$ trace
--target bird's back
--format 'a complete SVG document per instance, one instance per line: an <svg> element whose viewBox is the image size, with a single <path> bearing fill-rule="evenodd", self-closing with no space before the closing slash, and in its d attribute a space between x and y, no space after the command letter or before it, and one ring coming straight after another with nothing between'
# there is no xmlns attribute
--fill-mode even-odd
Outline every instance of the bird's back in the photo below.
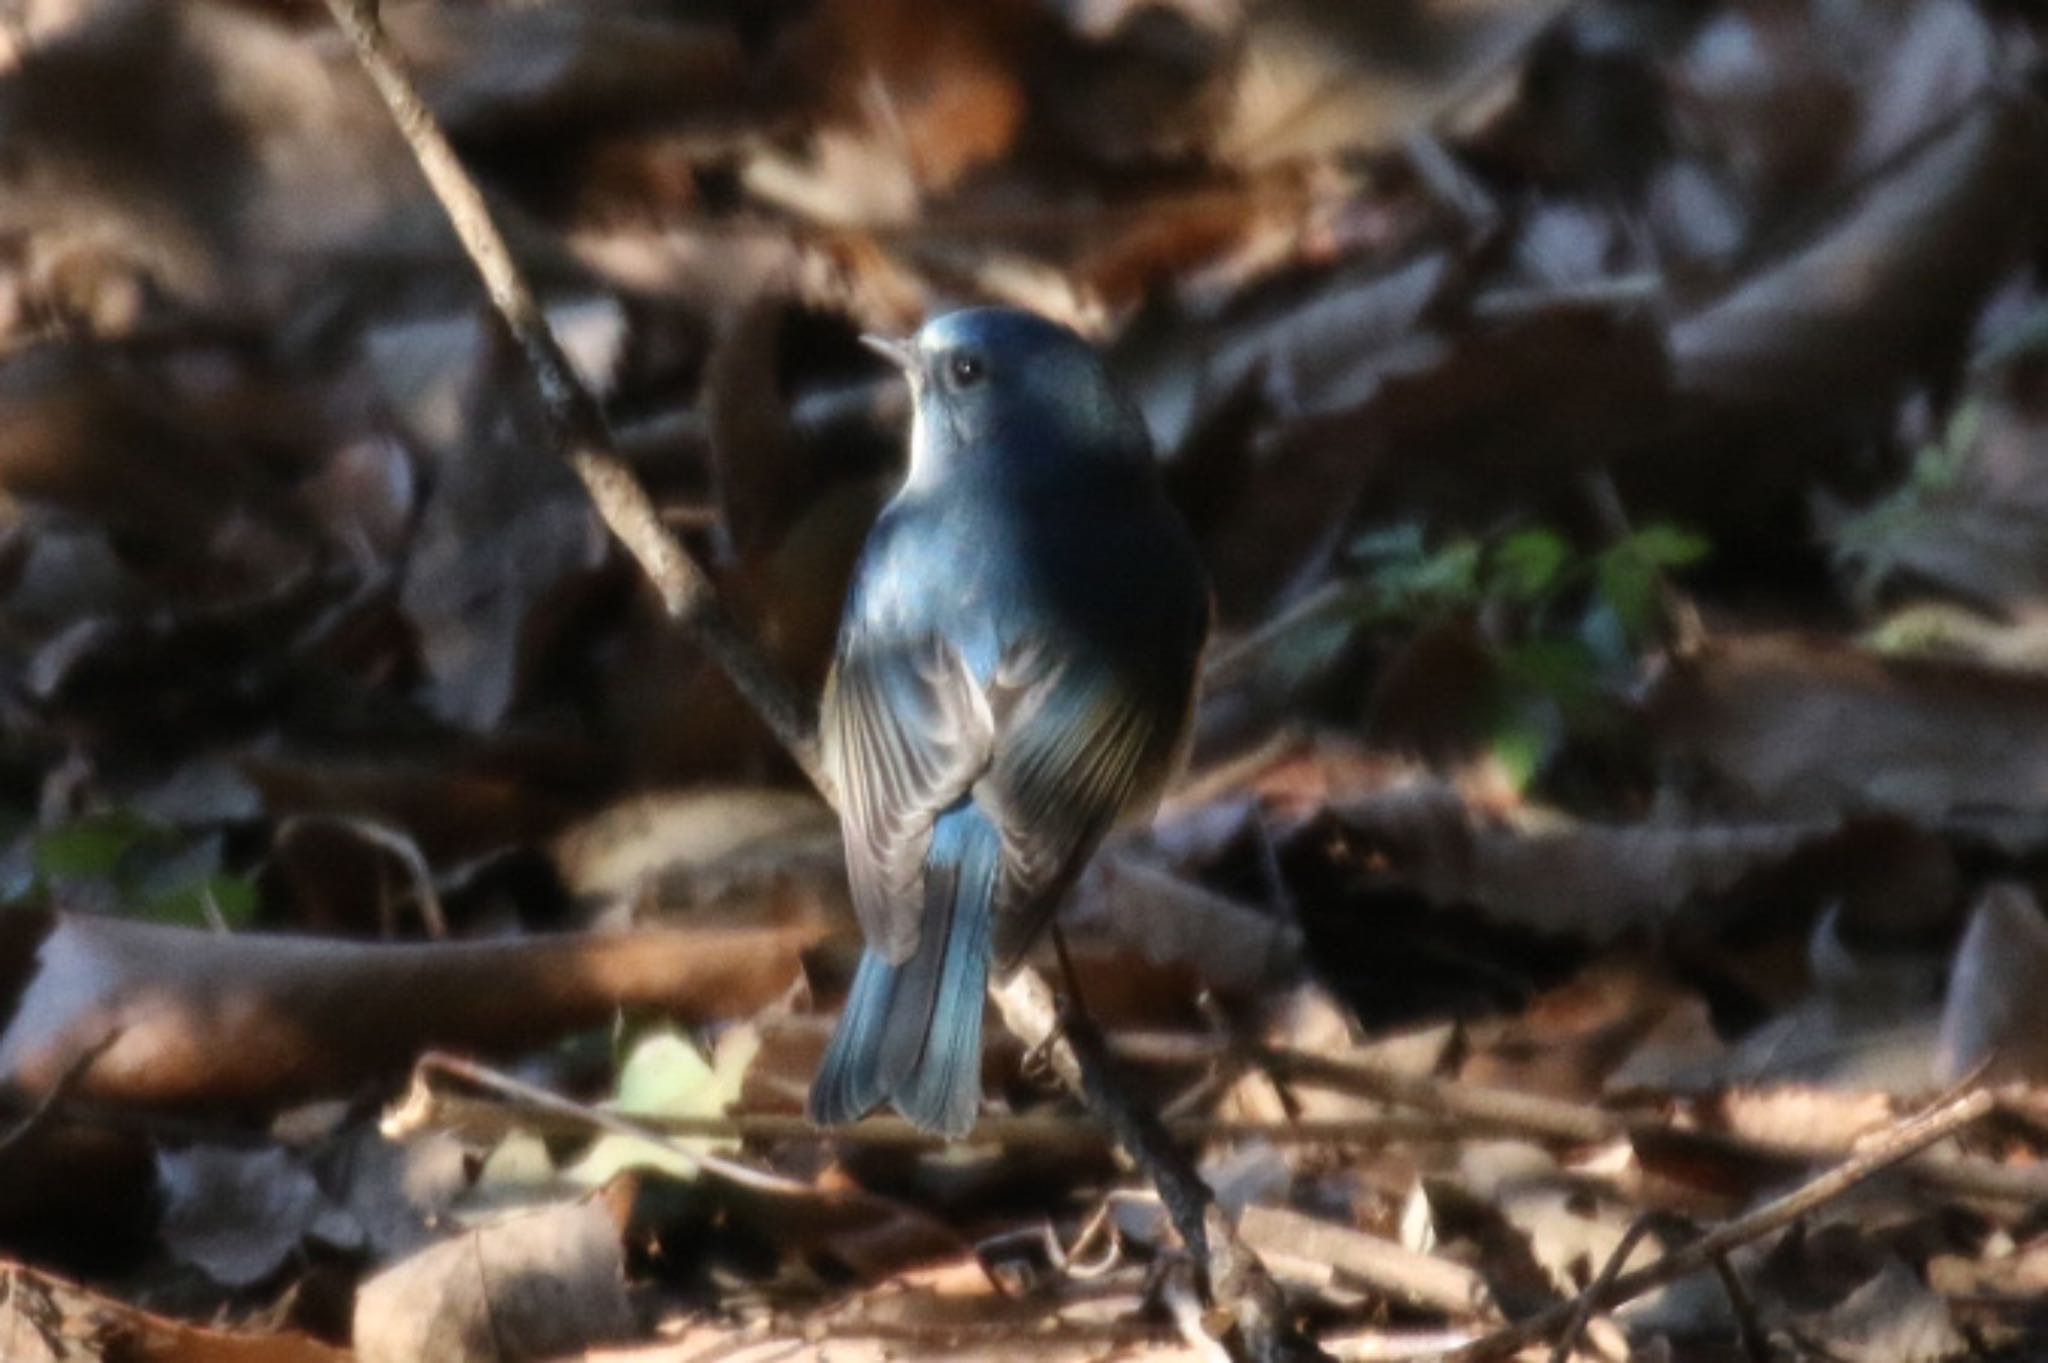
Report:
<svg viewBox="0 0 2048 1363"><path fill-rule="evenodd" d="M1121 469L1020 488L989 488L970 484L900 497L887 508L866 545L845 618L841 649L935 635L953 641L979 680L987 685L1005 652L1054 637L1075 666L1127 672L1148 689L1173 697L1188 688L1206 628L1208 604L1205 582L1193 542L1145 469Z"/></svg>

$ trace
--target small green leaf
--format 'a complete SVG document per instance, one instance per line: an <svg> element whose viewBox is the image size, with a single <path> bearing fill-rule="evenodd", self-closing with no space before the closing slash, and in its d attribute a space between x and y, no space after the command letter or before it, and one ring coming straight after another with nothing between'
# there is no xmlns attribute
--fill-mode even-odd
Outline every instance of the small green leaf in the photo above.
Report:
<svg viewBox="0 0 2048 1363"><path fill-rule="evenodd" d="M1492 553L1492 587L1511 600L1528 602L1540 599L1556 585L1571 556L1571 548L1564 539L1553 531L1538 528L1520 531L1498 545Z"/></svg>
<svg viewBox="0 0 2048 1363"><path fill-rule="evenodd" d="M1567 710L1583 705L1597 694L1599 662L1591 649L1579 639L1545 637L1526 640L1504 651L1501 658L1503 674L1511 685L1554 701Z"/></svg>
<svg viewBox="0 0 2048 1363"><path fill-rule="evenodd" d="M1554 724L1547 724L1533 708L1524 707L1507 714L1493 730L1489 747L1490 754L1514 789L1526 790L1558 747Z"/></svg>
<svg viewBox="0 0 2048 1363"><path fill-rule="evenodd" d="M1711 552L1711 542L1697 533L1666 523L1655 523L1638 530L1613 548L1610 553L1625 553L1639 558L1652 567L1663 569L1684 567L1699 561Z"/></svg>
<svg viewBox="0 0 2048 1363"><path fill-rule="evenodd" d="M34 861L38 873L46 879L61 882L113 877L127 854L161 836L151 824L135 815L121 810L86 816L40 834L35 840Z"/></svg>
<svg viewBox="0 0 2048 1363"><path fill-rule="evenodd" d="M1650 636L1655 624L1657 607L1657 571L1651 563L1633 554L1610 550L1599 559L1596 570L1596 582L1599 595L1613 613L1631 642L1638 642Z"/></svg>

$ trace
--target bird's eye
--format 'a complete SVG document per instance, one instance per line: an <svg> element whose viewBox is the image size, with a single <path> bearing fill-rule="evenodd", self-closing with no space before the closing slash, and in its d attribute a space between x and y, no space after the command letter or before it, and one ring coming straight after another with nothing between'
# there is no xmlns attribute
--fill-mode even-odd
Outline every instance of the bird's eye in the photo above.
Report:
<svg viewBox="0 0 2048 1363"><path fill-rule="evenodd" d="M964 389L979 383L986 375L985 364L979 356L969 352L956 352L947 359L947 372L950 383L955 389Z"/></svg>

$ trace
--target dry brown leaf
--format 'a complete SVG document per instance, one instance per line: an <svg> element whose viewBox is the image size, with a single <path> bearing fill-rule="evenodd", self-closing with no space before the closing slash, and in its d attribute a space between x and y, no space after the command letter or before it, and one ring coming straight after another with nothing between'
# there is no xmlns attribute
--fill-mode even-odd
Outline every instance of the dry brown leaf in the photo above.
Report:
<svg viewBox="0 0 2048 1363"><path fill-rule="evenodd" d="M1529 812L1517 820L1484 817L1456 788L1433 780L1424 780L1339 805L1333 816L1367 854L1383 858L1384 874L1395 883L1411 884L1436 903L1473 905L1501 922L1606 941L1633 928L1670 927L1687 909L1833 835L1840 825L1824 821L1670 827L1582 824Z"/></svg>
<svg viewBox="0 0 2048 1363"><path fill-rule="evenodd" d="M825 70L839 116L865 122L865 137L891 143L923 190L944 191L973 171L1008 154L1025 122L1027 98L1014 66L1015 42L1036 16L1012 0L965 8L927 0L836 0L820 8L804 38L806 59Z"/></svg>
<svg viewBox="0 0 2048 1363"><path fill-rule="evenodd" d="M575 603L592 592L611 548L599 519L572 475L538 442L522 417L495 410L469 415L484 426L458 454L437 461L435 489L424 506L400 591L400 605L417 632L427 676L423 699L430 709L455 725L480 730L494 728L522 697L524 684L573 616Z"/></svg>
<svg viewBox="0 0 2048 1363"><path fill-rule="evenodd" d="M1823 498L1819 512L1838 559L1849 569L1859 601L1899 589L1928 588L2018 624L2003 634L1988 620L1975 632L1994 663L2003 655L2038 670L2048 652L2040 645L2040 613L2048 601L2048 457L2048 410L2029 397L2025 383L2008 383L1967 394L1955 420L1972 432L1966 443L1922 456L1940 461L1939 473L1918 472L1882 503L1853 514ZM1936 651L1947 641L1937 618L1921 622L1909 617L1890 621L1880 633L1901 651ZM1957 643L1973 642L1966 627Z"/></svg>
<svg viewBox="0 0 2048 1363"><path fill-rule="evenodd" d="M0 480L9 496L28 507L54 510L118 536L129 548L125 560L150 565L147 578L174 601L270 592L311 568L314 557L289 489L294 468L312 464L314 452L304 444L311 412L259 392L237 373L228 399L207 404L188 399L163 377L117 363L87 346L47 345L0 363ZM292 431L289 443L269 439Z"/></svg>
<svg viewBox="0 0 2048 1363"><path fill-rule="evenodd" d="M614 7L475 10L428 5L393 6L387 21L415 71L424 95L453 133L471 144L560 137L564 128L637 130L653 122L697 121L725 126L761 92L748 88L748 72L738 37L729 27Z"/></svg>
<svg viewBox="0 0 2048 1363"><path fill-rule="evenodd" d="M1652 695L1651 713L1658 737L1670 753L1696 763L1722 787L1752 807L1778 817L1829 817L1844 809L1887 809L1934 825L1959 813L2034 810L2048 797L2048 681L1961 664L1888 659L1820 637L1789 634L1719 635L1697 656L1670 666Z"/></svg>
<svg viewBox="0 0 2048 1363"><path fill-rule="evenodd" d="M1839 394L1867 394L1882 401L1911 367L1955 354L1978 304L2010 267L2041 207L2034 192L2048 144L2048 126L2032 104L1996 101L1967 106L1941 135L1851 199L1825 230L1777 264L1741 280L1722 297L1674 322L1667 335L1675 386L1680 394L1730 404L1802 405L1822 402L1839 418Z"/></svg>
<svg viewBox="0 0 2048 1363"><path fill-rule="evenodd" d="M1206 984L1230 994L1263 995L1295 978L1300 968L1301 933L1298 927L1279 916L1233 900L1168 869L1134 855L1098 857L1085 873L1066 912L1075 922L1092 924L1157 964L1190 967Z"/></svg>
<svg viewBox="0 0 2048 1363"><path fill-rule="evenodd" d="M426 1358L456 1363L508 1363L520 1359L551 1357L630 1336L636 1321L626 1294L619 1230L605 1204L595 1199L504 1220L465 1232L387 1268L362 1286L356 1300L353 1343L361 1363L415 1363Z"/></svg>
<svg viewBox="0 0 2048 1363"><path fill-rule="evenodd" d="M1336 12L1307 0L1247 4L1248 21L1228 118L1219 136L1218 154L1228 162L1250 166L1394 144L1412 134L1425 131L1450 91L1459 91L1473 74L1503 76L1503 59L1525 47L1557 13L1556 7L1513 0L1441 0L1390 10L1367 8Z"/></svg>
<svg viewBox="0 0 2048 1363"><path fill-rule="evenodd" d="M348 1363L356 1356L294 1332L233 1331L204 1328L158 1316L92 1292L23 1264L0 1264L0 1356L12 1363Z"/></svg>
<svg viewBox="0 0 2048 1363"><path fill-rule="evenodd" d="M1592 1102L1607 1088L1626 1057L1633 1056L1673 1012L1697 1000L1671 978L1668 968L1657 961L1632 953L1599 959L1567 983L1537 995L1519 1015L1475 1023L1470 1030L1469 1047L1458 1074L1467 1083Z"/></svg>
<svg viewBox="0 0 2048 1363"><path fill-rule="evenodd" d="M285 25L249 7L205 2L171 7L123 2L94 6L88 19L32 52L0 90L0 134L13 150L0 191L0 231L28 233L65 259L98 256L102 289L160 289L189 303L257 303L308 277L308 264L378 228L404 220L411 231L440 243L446 231L428 212L417 173L367 86Z"/></svg>
<svg viewBox="0 0 2048 1363"><path fill-rule="evenodd" d="M310 1171L291 1153L275 1146L248 1150L219 1146L194 1145L157 1153L158 1178L165 1205L161 1233L167 1249L179 1262L192 1265L226 1288L246 1289L259 1284L300 1253L309 1238L340 1250L362 1249L362 1231L351 1216L329 1199Z"/></svg>
<svg viewBox="0 0 2048 1363"><path fill-rule="evenodd" d="M1883 1129L1899 1116L1899 1103L1887 1094L1793 1087L1734 1089L1718 1096L1703 1112L1709 1129L1722 1130L1756 1144L1790 1150L1840 1151L1853 1149L1860 1140Z"/></svg>

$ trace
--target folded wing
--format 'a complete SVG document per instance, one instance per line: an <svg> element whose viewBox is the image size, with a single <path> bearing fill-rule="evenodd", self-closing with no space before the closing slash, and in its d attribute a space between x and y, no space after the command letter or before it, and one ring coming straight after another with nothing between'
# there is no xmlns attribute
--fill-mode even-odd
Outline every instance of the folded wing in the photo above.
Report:
<svg viewBox="0 0 2048 1363"><path fill-rule="evenodd" d="M923 869L937 817L964 797L991 765L996 729L988 700L954 647L936 636L909 641L849 641L838 661L825 698L822 735L827 769L841 796L848 873L854 901L869 946L892 964L902 964L917 948L924 902Z"/></svg>

